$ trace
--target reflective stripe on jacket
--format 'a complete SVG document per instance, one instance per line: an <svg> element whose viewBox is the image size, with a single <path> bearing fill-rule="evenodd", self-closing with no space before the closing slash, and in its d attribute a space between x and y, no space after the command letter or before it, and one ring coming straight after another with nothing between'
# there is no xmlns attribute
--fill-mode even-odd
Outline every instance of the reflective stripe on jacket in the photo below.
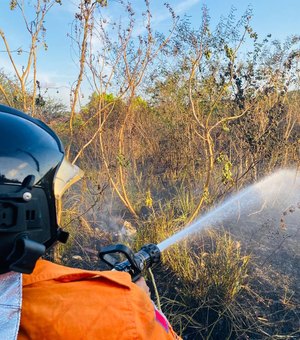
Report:
<svg viewBox="0 0 300 340"><path fill-rule="evenodd" d="M22 293L22 276L20 273L8 272L0 275L0 339L6 339L13 340L17 339L17 336L19 327L21 311Z"/></svg>
<svg viewBox="0 0 300 340"><path fill-rule="evenodd" d="M134 340L139 339L150 340L179 339L166 320L160 318L164 316L157 312L147 294L140 288L131 282L130 274L116 271L90 271L70 268L54 264L47 261L39 260L33 273L29 275L23 275L23 298L20 330L18 339L37 339L50 340L69 339L75 340L80 339Z"/></svg>

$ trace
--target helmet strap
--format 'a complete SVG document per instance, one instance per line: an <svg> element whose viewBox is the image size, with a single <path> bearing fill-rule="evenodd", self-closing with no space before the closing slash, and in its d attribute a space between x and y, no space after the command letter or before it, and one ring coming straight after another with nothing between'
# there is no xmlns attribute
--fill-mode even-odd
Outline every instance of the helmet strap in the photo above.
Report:
<svg viewBox="0 0 300 340"><path fill-rule="evenodd" d="M41 256L45 253L46 247L42 244L31 240L25 237L15 239L14 246L12 251L7 258L7 262L10 270L12 271L30 274L33 270L35 266L36 262L39 258Z"/></svg>

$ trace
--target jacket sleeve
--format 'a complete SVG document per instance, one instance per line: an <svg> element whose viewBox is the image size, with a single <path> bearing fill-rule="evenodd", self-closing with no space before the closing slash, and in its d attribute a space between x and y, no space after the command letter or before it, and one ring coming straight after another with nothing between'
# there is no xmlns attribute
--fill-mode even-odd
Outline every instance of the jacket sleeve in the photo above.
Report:
<svg viewBox="0 0 300 340"><path fill-rule="evenodd" d="M169 322L163 313L157 309L157 308L147 295L147 294L134 284L132 284L130 292L131 296L130 297L132 307L135 317L135 322L138 335L137 334L137 339L169 339L181 339L174 331L171 326Z"/></svg>

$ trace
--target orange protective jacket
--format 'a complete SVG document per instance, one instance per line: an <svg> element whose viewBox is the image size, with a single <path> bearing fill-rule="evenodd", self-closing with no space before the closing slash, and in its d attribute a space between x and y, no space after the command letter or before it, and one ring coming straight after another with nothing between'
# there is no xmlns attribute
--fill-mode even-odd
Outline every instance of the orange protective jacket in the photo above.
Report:
<svg viewBox="0 0 300 340"><path fill-rule="evenodd" d="M132 282L129 274L116 271L90 271L70 268L51 263L43 260L39 260L33 273L29 275L23 275L23 298L20 329L18 337L19 340L27 339L52 340L66 339L75 340L83 339L94 340L98 339L117 340L133 340L137 339L154 340L180 339L174 332L168 322L162 314L158 312L145 292Z"/></svg>

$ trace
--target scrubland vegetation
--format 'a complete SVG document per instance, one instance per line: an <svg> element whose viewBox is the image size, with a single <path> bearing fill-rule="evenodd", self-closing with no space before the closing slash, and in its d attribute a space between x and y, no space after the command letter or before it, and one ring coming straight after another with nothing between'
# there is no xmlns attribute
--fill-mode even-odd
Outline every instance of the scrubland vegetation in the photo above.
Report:
<svg viewBox="0 0 300 340"><path fill-rule="evenodd" d="M215 27L211 27L208 8L203 7L199 27L193 27L187 18L179 18L167 4L165 10L169 11L171 24L167 32L154 32L149 2L145 1L144 30L137 36L134 10L129 3L121 3L125 18L122 24L107 21L97 14L106 2L82 0L74 17L72 40L78 48L77 54L79 70L71 90L71 102L69 107L45 96L39 86L37 64L39 47L46 44L47 13L61 1L37 0L30 3L37 6L37 15L32 25L27 25L32 19L24 17L31 45L28 55L28 63L19 71L14 63L13 42L9 40L9 32L0 31L0 36L15 68L15 74L0 72L0 102L21 109L51 125L64 142L68 159L80 166L85 172L85 178L67 193L65 200L59 206L61 223L71 234L69 245L57 247L54 260L67 264L95 269L99 267L96 252L99 247L114 242L124 242L137 250L141 245L151 242L158 243L182 228L232 193L257 180L279 168L299 166L300 106L299 78L300 36L287 37L285 41L273 40L271 34L265 37L258 36L251 24L251 10L238 19L234 10ZM290 280L290 272L279 273L266 261L262 269L254 255L247 252L242 240L235 239L224 227L224 231L207 231L195 238L180 243L164 252L162 265L154 270L162 307L176 330L186 339L296 339L300 337L299 288L298 280ZM87 102L81 105L81 85L87 80L93 89ZM23 1L11 1L12 11L22 10ZM291 257L296 265L299 260L299 246ZM92 41L100 39L102 48L95 51ZM293 202L296 207L295 214L299 212L299 202ZM271 227L282 229L279 224Z"/></svg>

